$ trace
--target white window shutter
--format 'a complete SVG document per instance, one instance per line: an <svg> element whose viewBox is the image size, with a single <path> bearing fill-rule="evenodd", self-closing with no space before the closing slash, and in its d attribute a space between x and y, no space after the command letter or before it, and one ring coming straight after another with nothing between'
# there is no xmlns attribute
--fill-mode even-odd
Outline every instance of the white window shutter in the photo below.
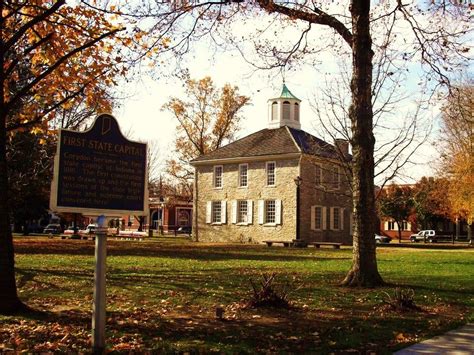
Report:
<svg viewBox="0 0 474 355"><path fill-rule="evenodd" d="M339 229L342 230L344 230L344 214L345 210L344 208L340 208L340 225Z"/></svg>
<svg viewBox="0 0 474 355"><path fill-rule="evenodd" d="M330 207L330 230L334 230L334 207Z"/></svg>
<svg viewBox="0 0 474 355"><path fill-rule="evenodd" d="M252 224L253 222L253 202L252 200L248 200L247 203L248 208L247 217L247 224Z"/></svg>
<svg viewBox="0 0 474 355"><path fill-rule="evenodd" d="M263 224L264 222L264 200L258 200L258 222L259 224Z"/></svg>
<svg viewBox="0 0 474 355"><path fill-rule="evenodd" d="M237 200L232 200L231 205L231 223L236 224L237 222Z"/></svg>
<svg viewBox="0 0 474 355"><path fill-rule="evenodd" d="M315 208L316 208L315 206L311 206L311 230L315 230L316 229L315 226Z"/></svg>
<svg viewBox="0 0 474 355"><path fill-rule="evenodd" d="M385 221L384 224L384 230L388 231L389 230L389 226L388 221Z"/></svg>
<svg viewBox="0 0 474 355"><path fill-rule="evenodd" d="M323 207L322 210L322 229L325 230L327 229L327 207Z"/></svg>
<svg viewBox="0 0 474 355"><path fill-rule="evenodd" d="M278 225L283 224L281 223L282 217L282 201L280 200L275 200L275 223ZM297 216L297 220L299 217L300 216Z"/></svg>
<svg viewBox="0 0 474 355"><path fill-rule="evenodd" d="M206 210L206 223L211 223L212 207L212 201L207 201Z"/></svg>
<svg viewBox="0 0 474 355"><path fill-rule="evenodd" d="M226 222L226 201L224 200L222 201L221 202L221 223L225 224Z"/></svg>

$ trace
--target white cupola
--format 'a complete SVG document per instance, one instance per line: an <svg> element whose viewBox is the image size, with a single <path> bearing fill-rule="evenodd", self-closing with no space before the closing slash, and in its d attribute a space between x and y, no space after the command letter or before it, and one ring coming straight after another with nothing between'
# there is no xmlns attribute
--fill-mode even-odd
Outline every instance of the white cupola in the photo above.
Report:
<svg viewBox="0 0 474 355"><path fill-rule="evenodd" d="M269 121L268 128L271 129L287 126L297 129L301 129L300 118L300 100L291 93L284 83L280 97L268 100L268 113Z"/></svg>

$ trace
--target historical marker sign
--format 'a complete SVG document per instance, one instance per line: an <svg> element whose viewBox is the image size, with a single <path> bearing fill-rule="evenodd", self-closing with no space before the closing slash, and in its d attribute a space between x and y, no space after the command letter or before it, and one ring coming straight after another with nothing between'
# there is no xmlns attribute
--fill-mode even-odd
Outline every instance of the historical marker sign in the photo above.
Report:
<svg viewBox="0 0 474 355"><path fill-rule="evenodd" d="M78 132L60 129L57 153L56 152L50 205L52 210L60 212L74 212L86 215L97 215L101 214L109 216L128 214L146 215L148 207L147 174L146 168L147 150L146 144L130 141L123 136L116 120L112 115L102 114L96 118L92 128L85 132Z"/></svg>

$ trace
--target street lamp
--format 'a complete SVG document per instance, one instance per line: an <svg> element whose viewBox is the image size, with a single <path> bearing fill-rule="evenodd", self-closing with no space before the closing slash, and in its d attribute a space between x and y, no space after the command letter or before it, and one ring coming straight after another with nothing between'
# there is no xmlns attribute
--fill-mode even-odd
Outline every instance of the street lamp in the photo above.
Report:
<svg viewBox="0 0 474 355"><path fill-rule="evenodd" d="M300 196L300 187L302 182L302 178L299 176L297 176L294 180L294 181L296 185L296 240L299 240L300 238L300 232L299 220Z"/></svg>

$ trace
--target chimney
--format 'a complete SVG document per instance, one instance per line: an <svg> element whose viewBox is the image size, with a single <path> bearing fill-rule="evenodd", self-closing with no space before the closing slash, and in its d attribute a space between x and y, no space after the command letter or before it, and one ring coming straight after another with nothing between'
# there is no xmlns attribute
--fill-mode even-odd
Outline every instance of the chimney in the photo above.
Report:
<svg viewBox="0 0 474 355"><path fill-rule="evenodd" d="M342 154L344 156L348 156L349 154L349 144L348 140L339 138L334 139L334 143L336 150L338 154Z"/></svg>

